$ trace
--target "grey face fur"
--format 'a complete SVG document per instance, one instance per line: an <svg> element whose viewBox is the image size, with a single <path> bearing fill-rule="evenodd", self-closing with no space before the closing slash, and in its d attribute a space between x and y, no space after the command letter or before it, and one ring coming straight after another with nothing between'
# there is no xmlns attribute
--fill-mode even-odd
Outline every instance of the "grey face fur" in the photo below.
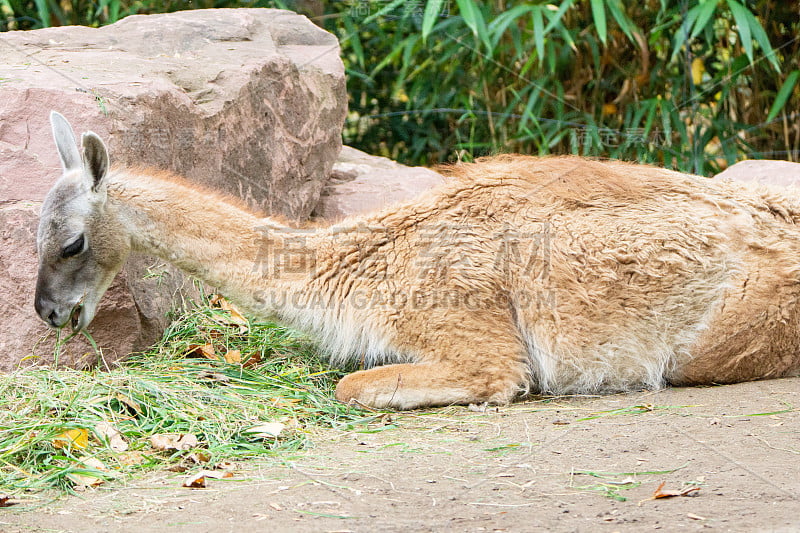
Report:
<svg viewBox="0 0 800 533"><path fill-rule="evenodd" d="M98 302L123 264L130 250L130 245L107 199L108 153L101 139L91 131L82 135L83 152L79 151L71 126L63 116L56 112L51 112L51 122L55 141L63 168L63 175L56 183L46 197L42 207L37 239L39 266L35 298L35 308L40 317L51 327L60 328L70 322L74 331L79 331L88 325L94 316Z"/></svg>

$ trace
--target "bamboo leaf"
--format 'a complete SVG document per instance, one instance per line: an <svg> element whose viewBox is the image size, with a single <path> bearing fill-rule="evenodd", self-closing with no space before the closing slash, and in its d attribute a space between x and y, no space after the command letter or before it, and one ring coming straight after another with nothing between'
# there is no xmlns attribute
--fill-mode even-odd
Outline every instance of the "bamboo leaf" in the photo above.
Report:
<svg viewBox="0 0 800 533"><path fill-rule="evenodd" d="M674 39L674 45L671 57L673 60L682 46L686 45L689 39L689 34L694 23L698 15L700 6L696 6L689 10L686 14L684 22L676 33Z"/></svg>
<svg viewBox="0 0 800 533"><path fill-rule="evenodd" d="M704 29L711 19L717 7L717 0L707 0L698 6L699 9L696 21L690 35L689 40L693 39Z"/></svg>
<svg viewBox="0 0 800 533"><path fill-rule="evenodd" d="M745 10L747 18L749 22L750 31L759 45L763 54L770 62L777 72L781 71L776 55L772 47L768 37L761 24L749 10Z"/></svg>
<svg viewBox="0 0 800 533"><path fill-rule="evenodd" d="M41 21L42 27L51 27L51 17L48 0L35 0L35 3L38 17Z"/></svg>
<svg viewBox="0 0 800 533"><path fill-rule="evenodd" d="M682 46L686 45L700 33L704 29L711 19L716 9L718 0L707 0L689 10L686 15L686 19L678 31L675 36L675 41L671 58L674 59Z"/></svg>
<svg viewBox="0 0 800 533"><path fill-rule="evenodd" d="M444 0L428 0L425 7L422 24L422 37L424 43L431 32L440 13Z"/></svg>
<svg viewBox="0 0 800 533"><path fill-rule="evenodd" d="M363 68L365 68L365 58L358 31L355 27L351 18L349 17L344 17L344 25L349 37L349 41L359 65Z"/></svg>
<svg viewBox="0 0 800 533"><path fill-rule="evenodd" d="M533 21L534 35L535 45L540 62L544 60L544 53L545 49L544 40L544 27L542 10L542 6L534 6L535 8L531 13Z"/></svg>
<svg viewBox="0 0 800 533"><path fill-rule="evenodd" d="M564 0L559 7L558 11L551 17L549 22L544 31L545 34L548 34L561 20L566 11L574 4L574 0Z"/></svg>
<svg viewBox="0 0 800 533"><path fill-rule="evenodd" d="M484 18L477 4L472 0L456 0L458 6L462 17L465 22L474 35L480 39L486 47L487 51L491 54L492 48Z"/></svg>
<svg viewBox="0 0 800 533"><path fill-rule="evenodd" d="M595 25L598 35L602 43L605 45L607 40L607 26L605 10L605 0L591 0L591 7Z"/></svg>
<svg viewBox="0 0 800 533"><path fill-rule="evenodd" d="M778 115L785 105L800 77L800 70L795 70L790 73L778 92L767 117L766 121L770 122Z"/></svg>
<svg viewBox="0 0 800 533"><path fill-rule="evenodd" d="M109 1L109 9L108 22L113 23L117 22L120 18L120 11L121 3L118 1Z"/></svg>
<svg viewBox="0 0 800 533"><path fill-rule="evenodd" d="M364 20L362 24L367 24L373 21L379 17L387 14L405 3L404 0L393 0L384 7L375 13L370 15Z"/></svg>
<svg viewBox="0 0 800 533"><path fill-rule="evenodd" d="M527 126L528 121L532 118L535 123L537 116L534 112L534 107L538 104L541 93L541 89L537 88L531 92L528 97L528 101L522 114L522 117L518 126L518 133Z"/></svg>
<svg viewBox="0 0 800 533"><path fill-rule="evenodd" d="M510 25L522 16L536 8L537 6L523 4L525 5L518 5L502 13L489 23L488 28L492 41L493 46L496 46Z"/></svg>
<svg viewBox="0 0 800 533"><path fill-rule="evenodd" d="M636 27L634 23L628 18L618 0L609 0L607 5L614 19L631 42L635 42L633 35L633 32Z"/></svg>
<svg viewBox="0 0 800 533"><path fill-rule="evenodd" d="M753 51L752 36L750 30L750 23L747 14L747 9L736 0L727 0L727 4L733 16L741 42L747 56L752 63L753 59Z"/></svg>

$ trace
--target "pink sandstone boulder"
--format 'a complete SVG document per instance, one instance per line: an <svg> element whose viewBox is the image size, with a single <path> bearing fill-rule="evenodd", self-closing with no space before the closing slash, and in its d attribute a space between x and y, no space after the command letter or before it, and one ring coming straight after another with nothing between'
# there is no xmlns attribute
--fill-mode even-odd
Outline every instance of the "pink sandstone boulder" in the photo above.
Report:
<svg viewBox="0 0 800 533"><path fill-rule="evenodd" d="M790 186L800 187L800 163L777 160L747 160L736 163L714 177L715 179L719 178L745 182L756 182L760 184L785 187Z"/></svg>
<svg viewBox="0 0 800 533"><path fill-rule="evenodd" d="M388 205L411 199L445 181L445 177L429 169L422 167L407 167L383 157L373 156L350 147L344 146L334 165L330 181L323 190L319 203L314 210L313 216L333 222L351 215L373 211Z"/></svg>
<svg viewBox="0 0 800 533"><path fill-rule="evenodd" d="M36 317L32 304L36 273L35 238L39 204L61 170L50 132L49 111L58 110L70 120L77 133L91 129L107 140L115 163L172 170L197 183L240 197L255 210L298 218L307 218L316 204L341 145L341 129L347 109L344 76L337 39L293 12L265 9L183 11L165 15L132 16L104 28L69 27L0 34L0 186L0 307L5 325L0 330L0 371L15 368L20 361L52 361L54 335ZM180 273L149 258L133 258L111 288L89 330L110 362L157 341L167 323L166 314L183 299L181 288L191 286ZM77 338L64 349L59 361L76 366L94 364L96 357L89 344Z"/></svg>

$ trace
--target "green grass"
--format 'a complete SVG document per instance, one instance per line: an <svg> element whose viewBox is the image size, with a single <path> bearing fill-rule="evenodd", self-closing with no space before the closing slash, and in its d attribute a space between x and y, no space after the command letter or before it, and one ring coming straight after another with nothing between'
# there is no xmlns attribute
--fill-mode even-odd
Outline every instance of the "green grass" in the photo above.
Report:
<svg viewBox="0 0 800 533"><path fill-rule="evenodd" d="M330 370L318 360L309 342L298 334L274 324L250 324L232 319L228 312L203 305L184 315L169 328L161 342L144 354L133 356L112 370L80 371L47 367L17 372L0 377L0 493L14 495L51 489L70 492L75 486L76 473L100 479L122 481L140 473L165 468L194 470L209 469L222 462L258 458L280 457L304 447L319 428L351 428L379 417L336 402L333 398L334 383L341 374ZM150 436L165 433L193 434L200 442L194 450L159 451L150 446ZM115 451L97 427L104 420L120 432L129 445L128 451ZM264 422L281 422L286 426L277 438L255 437L246 430ZM212 344L221 361L196 356L198 345ZM88 437L88 442L69 445L63 434L70 429L73 435ZM224 353L237 350L241 355L240 363L225 363ZM101 461L86 465L88 457Z"/></svg>
<svg viewBox="0 0 800 533"><path fill-rule="evenodd" d="M578 490L589 492L595 492L599 493L605 497L618 501L627 501L627 497L622 495L620 491L636 488L642 484L629 478L617 482L613 481L605 482L592 485L578 486L572 487Z"/></svg>
<svg viewBox="0 0 800 533"><path fill-rule="evenodd" d="M620 493L622 491L636 488L641 485L641 481L637 480L636 476L655 475L661 475L670 474L682 469L688 465L685 464L673 469L655 471L621 472L603 472L587 470L574 470L571 475L570 486L577 490L589 492L596 492L608 498L620 501L627 501L627 497ZM586 475L603 480L595 484L576 486L572 484L572 478L577 475Z"/></svg>
<svg viewBox="0 0 800 533"><path fill-rule="evenodd" d="M577 419L577 422L597 419L603 417L624 415L633 414L639 414L665 410L680 409L691 407L696 407L691 405L675 406L667 406L643 404L596 412L588 416Z"/></svg>

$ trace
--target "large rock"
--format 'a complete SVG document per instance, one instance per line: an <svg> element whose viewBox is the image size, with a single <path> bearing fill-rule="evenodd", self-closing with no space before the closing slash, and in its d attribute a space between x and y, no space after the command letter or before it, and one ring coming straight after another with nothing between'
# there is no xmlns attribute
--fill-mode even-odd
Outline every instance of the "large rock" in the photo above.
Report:
<svg viewBox="0 0 800 533"><path fill-rule="evenodd" d="M778 160L746 160L734 164L715 176L715 180L719 178L745 182L755 182L764 185L779 186L784 187L791 186L800 187L800 164Z"/></svg>
<svg viewBox="0 0 800 533"><path fill-rule="evenodd" d="M55 28L3 34L0 68L0 160L4 165L0 185L0 198L31 200L43 196L52 182L57 159L49 133L48 110L60 110L78 130L91 129L108 139L115 162L171 169L192 180L240 196L254 208L295 218L308 217L315 204L341 146L341 128L346 110L344 74L336 38L311 23L306 18L287 11L263 9L183 11L165 15L131 16L113 25L97 29L82 27Z"/></svg>
<svg viewBox="0 0 800 533"><path fill-rule="evenodd" d="M49 110L58 110L70 120L78 133L92 129L108 141L114 163L170 169L197 183L238 196L256 210L305 219L316 204L341 145L340 136L346 109L344 76L337 40L298 14L280 10L244 9L187 11L165 15L133 16L103 28L68 27L2 34L0 52L0 272L0 309L6 325L0 329L0 369L9 370L21 360L46 361L53 358L53 336L36 317L32 304L36 272L35 231L39 204L61 171L50 131ZM189 285L176 270L157 265L149 257L131 260L108 293L89 329L109 362L156 341L167 323L166 313L183 299L179 288ZM79 366L94 363L94 350L79 338L64 349L59 361Z"/></svg>
<svg viewBox="0 0 800 533"><path fill-rule="evenodd" d="M336 221L348 216L373 211L385 206L411 199L432 188L443 183L445 179L442 175L423 167L407 167L383 157L373 156L350 147L344 146L333 168L331 179L323 191L319 202L312 215L329 221Z"/></svg>

